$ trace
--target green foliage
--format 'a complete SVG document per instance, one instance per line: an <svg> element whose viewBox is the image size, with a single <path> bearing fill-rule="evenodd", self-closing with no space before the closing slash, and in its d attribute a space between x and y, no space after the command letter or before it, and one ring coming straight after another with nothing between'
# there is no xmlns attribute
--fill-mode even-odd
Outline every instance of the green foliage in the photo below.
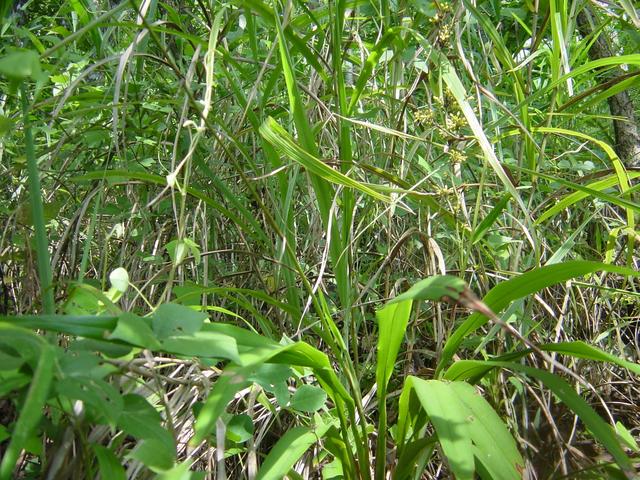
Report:
<svg viewBox="0 0 640 480"><path fill-rule="evenodd" d="M611 105L623 93L638 111L638 16L631 3L547 2L267 2L77 1L6 1L0 8L0 218L0 452L0 479L21 478L299 479L540 478L635 478L640 427L633 402L638 395L639 240L637 159L623 156ZM590 59L600 41L612 46L616 56ZM590 35L576 19L588 10Z"/></svg>

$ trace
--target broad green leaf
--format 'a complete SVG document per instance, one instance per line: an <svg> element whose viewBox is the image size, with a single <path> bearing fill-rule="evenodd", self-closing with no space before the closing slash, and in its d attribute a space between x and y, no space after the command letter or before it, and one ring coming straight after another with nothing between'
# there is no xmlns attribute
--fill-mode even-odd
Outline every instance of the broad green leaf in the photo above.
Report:
<svg viewBox="0 0 640 480"><path fill-rule="evenodd" d="M80 351L75 349L76 342L72 342L65 354L60 356L58 360L59 372L63 377L82 378L103 379L107 376L118 371L118 367L105 362L100 356L92 352Z"/></svg>
<svg viewBox="0 0 640 480"><path fill-rule="evenodd" d="M188 248L187 244L183 241L177 240L173 240L165 245L165 249L166 249L168 253L170 258L175 266L178 266L182 264L188 252Z"/></svg>
<svg viewBox="0 0 640 480"><path fill-rule="evenodd" d="M285 407L289 402L290 397L287 380L294 374L288 365L267 363L262 365L251 375L250 380L259 385L267 392L274 394L280 406Z"/></svg>
<svg viewBox="0 0 640 480"><path fill-rule="evenodd" d="M303 342L299 342L287 346L278 351L269 353L268 361L294 366L308 367L312 369L321 386L334 401L342 401L346 403L348 408L353 408L353 400L336 375L326 354Z"/></svg>
<svg viewBox="0 0 640 480"><path fill-rule="evenodd" d="M262 464L257 476L257 480L281 480L308 449L322 438L329 427L326 424L315 428L303 427L296 427L290 430L281 437L269 453Z"/></svg>
<svg viewBox="0 0 640 480"><path fill-rule="evenodd" d="M123 294L112 287L109 292L104 292L88 284L75 284L64 308L65 313L74 315L97 314L108 312L113 315L119 315L121 311L114 302Z"/></svg>
<svg viewBox="0 0 640 480"><path fill-rule="evenodd" d="M128 394L123 396L124 403L122 412L118 419L118 426L127 433L139 439L152 439L159 443L158 448L166 455L175 460L175 442L171 434L162 426L162 419L160 415L147 401L144 397L134 394Z"/></svg>
<svg viewBox="0 0 640 480"><path fill-rule="evenodd" d="M122 396L118 390L107 382L98 379L69 377L60 379L55 382L55 390L57 395L69 398L75 400L82 400L86 406L97 419L101 423L106 423L114 427L124 407Z"/></svg>
<svg viewBox="0 0 640 480"><path fill-rule="evenodd" d="M85 339L80 338L75 341L73 347L77 351L99 352L112 359L127 357L132 351L134 349L128 345L114 342L109 340Z"/></svg>
<svg viewBox="0 0 640 480"><path fill-rule="evenodd" d="M0 397L4 397L12 392L20 389L27 385L31 382L31 376L26 374L19 373L18 371L9 371L5 372L0 372Z"/></svg>
<svg viewBox="0 0 640 480"><path fill-rule="evenodd" d="M99 444L91 444L91 447L95 454L98 461L99 471L101 479L125 480L126 476L125 471L118 458L113 451Z"/></svg>
<svg viewBox="0 0 640 480"><path fill-rule="evenodd" d="M565 282L570 279L600 271L632 276L640 276L640 272L627 268L595 262L577 260L544 266L531 270L509 280L500 283L490 290L482 301L494 312L499 313L513 301L539 291L552 285ZM484 325L488 320L485 316L479 313L474 313L467 318L453 333L446 342L442 352L442 356L437 368L436 374L441 374L443 369L449 362L465 337Z"/></svg>
<svg viewBox="0 0 640 480"><path fill-rule="evenodd" d="M437 439L435 435L427 437L408 443L403 446L402 453L398 460L398 464L394 472L394 477L399 479L410 478L412 473L421 471L419 465L426 462L431 455L436 445Z"/></svg>
<svg viewBox="0 0 640 480"><path fill-rule="evenodd" d="M190 253L194 257L194 261L195 265L199 265L201 260L201 255L199 246L192 240L186 237L183 241L189 249Z"/></svg>
<svg viewBox="0 0 640 480"><path fill-rule="evenodd" d="M35 370L42 349L45 345L42 338L38 336L33 332L7 323L0 323L0 344L6 345L6 351L12 357L21 359L20 362L15 361L11 362L15 367L18 363L29 362ZM7 320L11 321L11 317L7 317Z"/></svg>
<svg viewBox="0 0 640 480"><path fill-rule="evenodd" d="M113 330L117 324L118 316L68 315L24 315L22 316L0 316L0 321L26 328L40 329L72 335L93 338L102 339L106 330Z"/></svg>
<svg viewBox="0 0 640 480"><path fill-rule="evenodd" d="M0 58L0 74L12 80L24 80L28 78L35 80L41 79L43 73L40 63L39 56L36 52L29 50L13 51Z"/></svg>
<svg viewBox="0 0 640 480"><path fill-rule="evenodd" d="M127 456L127 458L138 460L154 472L161 472L171 469L174 465L174 461L175 455L172 449L167 449L166 443L160 440L153 438L145 438L139 441L131 452Z"/></svg>
<svg viewBox="0 0 640 480"><path fill-rule="evenodd" d="M191 335L199 331L202 327L204 321L209 316L205 313L196 311L183 305L173 304L161 304L152 315L152 328L158 339L162 340L174 336Z"/></svg>
<svg viewBox="0 0 640 480"><path fill-rule="evenodd" d="M475 470L474 455L492 475L496 479L506 479L520 478L524 467L524 463L513 438L500 418L487 402L477 393L473 387L465 382L447 382L436 380L423 380L416 377L408 377L404 388L413 388L435 429L444 453L453 472L458 479L473 479Z"/></svg>
<svg viewBox="0 0 640 480"><path fill-rule="evenodd" d="M524 467L524 461L517 448L515 440L500 417L484 398L479 395L472 386L464 382L454 382L448 385L459 395L460 399L470 414L467 418L474 446L473 450L476 457L490 474L492 479L501 479L508 480L516 478L522 478Z"/></svg>
<svg viewBox="0 0 640 480"><path fill-rule="evenodd" d="M233 399L236 393L250 384L247 378L250 372L249 368L240 369L236 368L227 368L217 380L208 394L208 398L197 416L195 426L195 434L190 441L191 446L196 446L204 440L213 430L218 419L222 414L228 405Z"/></svg>
<svg viewBox="0 0 640 480"><path fill-rule="evenodd" d="M9 118L3 115L0 115L0 138L4 137L7 133L11 132L14 126L14 122Z"/></svg>
<svg viewBox="0 0 640 480"><path fill-rule="evenodd" d="M173 336L160 341L160 349L167 352L179 355L232 360L237 363L242 363L237 347L237 345L233 338L213 332L203 331L187 336Z"/></svg>
<svg viewBox="0 0 640 480"><path fill-rule="evenodd" d="M185 259L189 254L193 256L195 266L199 264L201 260L201 255L199 246L192 240L187 238L180 240L174 240L168 243L165 247L169 255L169 256L176 266L182 264Z"/></svg>
<svg viewBox="0 0 640 480"><path fill-rule="evenodd" d="M21 365L25 363L26 359L16 353L15 355L10 355L1 351L0 352L0 371L7 371L14 370L18 369Z"/></svg>
<svg viewBox="0 0 640 480"><path fill-rule="evenodd" d="M149 320L144 318L139 317L133 313L125 312L119 317L117 325L115 329L108 338L111 339L121 340L135 346L156 350L160 349L160 345L149 324Z"/></svg>
<svg viewBox="0 0 640 480"><path fill-rule="evenodd" d="M327 397L326 391L319 387L305 384L298 388L291 398L290 405L292 409L307 413L312 413L320 409L325 404Z"/></svg>
<svg viewBox="0 0 640 480"><path fill-rule="evenodd" d="M228 404L233 398L236 392L249 385L256 374L265 363L272 363L311 368L321 386L334 402L343 404L351 413L354 408L354 402L334 372L327 356L318 350L303 342L286 345L279 345L257 334L228 325L207 324L207 328L233 335L240 347L243 368L233 365L227 368L214 385L205 404L196 420L196 434L189 443L196 445L207 437L213 431L216 422ZM242 353L243 345L247 347L246 353Z"/></svg>
<svg viewBox="0 0 640 480"><path fill-rule="evenodd" d="M191 460L177 465L171 469L167 471L162 472L157 476L157 480L203 480L207 474L207 472L196 472L190 470L192 464Z"/></svg>
<svg viewBox="0 0 640 480"><path fill-rule="evenodd" d="M405 388L414 388L416 394L427 414L436 431L439 442L451 468L452 472L458 480L473 480L475 469L471 435L467 410L458 395L445 383L434 381L428 382L409 377L405 384Z"/></svg>
<svg viewBox="0 0 640 480"><path fill-rule="evenodd" d="M243 414L238 415L234 415L228 423L226 432L229 439L234 442L239 443L245 442L253 436L254 430L254 424L252 419L249 415Z"/></svg>
<svg viewBox="0 0 640 480"><path fill-rule="evenodd" d="M376 382L378 386L378 390L386 391L386 388L394 369L395 363L406 329L412 306L412 300L407 300L400 302L390 303L380 310L378 310L376 315L378 320L378 337L376 373Z"/></svg>

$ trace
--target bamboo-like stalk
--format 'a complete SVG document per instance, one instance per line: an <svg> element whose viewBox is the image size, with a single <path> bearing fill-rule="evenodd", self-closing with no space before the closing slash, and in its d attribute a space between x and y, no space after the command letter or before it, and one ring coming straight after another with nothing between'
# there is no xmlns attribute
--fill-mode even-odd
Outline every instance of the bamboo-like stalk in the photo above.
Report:
<svg viewBox="0 0 640 480"><path fill-rule="evenodd" d="M43 314L51 314L55 313L54 293L52 283L52 276L45 222L41 188L32 130L29 118L30 108L27 89L23 82L20 89L23 113L25 144L25 151L27 163L29 191L32 220L35 234L37 262L42 301Z"/></svg>

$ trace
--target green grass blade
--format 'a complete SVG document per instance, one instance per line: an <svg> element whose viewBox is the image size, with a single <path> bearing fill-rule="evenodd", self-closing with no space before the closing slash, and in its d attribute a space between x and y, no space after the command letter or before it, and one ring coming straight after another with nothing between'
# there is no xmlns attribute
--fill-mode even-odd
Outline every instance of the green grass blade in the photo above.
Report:
<svg viewBox="0 0 640 480"><path fill-rule="evenodd" d="M494 223L507 205L511 197L512 196L507 192L488 214L476 228L473 232L471 239L471 243L475 244L481 240L489 229Z"/></svg>
<svg viewBox="0 0 640 480"><path fill-rule="evenodd" d="M614 364L626 369L635 374L640 376L640 364L628 361L581 341L571 341L539 345L539 348L544 351L555 352L566 356ZM469 360L459 360L448 368L444 378L453 381L471 381L475 383L487 373L496 367L483 361ZM492 361L512 361L531 353L531 349L526 349L497 357Z"/></svg>
<svg viewBox="0 0 640 480"><path fill-rule="evenodd" d="M618 176L611 175L601 180L584 185L589 190L579 190L564 197L542 213L533 224L537 225L565 210L576 203L591 196L590 191L600 192L618 184ZM640 172L634 171L629 171L628 175L631 180L640 177ZM555 180L556 177L551 177L547 180Z"/></svg>
<svg viewBox="0 0 640 480"><path fill-rule="evenodd" d="M524 104L528 105L533 103L540 99L549 96L551 91L564 82L571 78L576 78L584 74L597 69L602 69L604 70L618 67L622 65L629 65L640 66L640 54L632 54L628 55L622 55L615 57L604 58L588 62L575 68L570 72L551 82L543 88L528 96L517 108L521 108ZM605 69L601 67L606 67Z"/></svg>
<svg viewBox="0 0 640 480"><path fill-rule="evenodd" d="M569 356L614 364L627 369L635 374L640 376L640 364L628 361L590 345L582 341L565 342L554 343L546 345L540 345L540 350L550 351Z"/></svg>
<svg viewBox="0 0 640 480"><path fill-rule="evenodd" d="M497 157L495 152L482 128L480 123L466 97L466 92L463 85L450 62L441 55L440 60L441 75L455 98L482 150L487 161L503 184L508 192L510 193L526 217L528 217L528 209L517 190L509 178Z"/></svg>
<svg viewBox="0 0 640 480"><path fill-rule="evenodd" d="M387 417L386 404L388 383L393 372L400 347L403 340L410 315L413 302L409 300L388 304L376 313L378 321L378 335L376 369L376 378L379 416L378 425L378 435L376 457L376 478L383 478L386 463L387 423Z"/></svg>
<svg viewBox="0 0 640 480"><path fill-rule="evenodd" d="M285 477L292 467L309 448L323 437L329 426L325 425L313 429L309 427L296 427L290 430L283 436L278 441L266 457L257 475L257 480L280 480Z"/></svg>
<svg viewBox="0 0 640 480"><path fill-rule="evenodd" d="M448 298L456 300L466 287L465 281L457 277L446 275L440 275L427 278L420 281L415 284L408 290L389 301L388 305L404 302L408 300L416 300L438 302Z"/></svg>
<svg viewBox="0 0 640 480"><path fill-rule="evenodd" d="M264 138L277 148L282 154L290 158L304 167L311 173L329 182L340 185L360 191L378 200L390 202L390 198L377 192L377 191L333 169L310 153L306 151L295 143L289 133L272 118L268 118L260 128L260 132Z"/></svg>
<svg viewBox="0 0 640 480"><path fill-rule="evenodd" d="M279 14L275 13L273 9L262 2L258 0L242 0L241 2L237 2L241 8L248 8L255 12L270 26L282 29L282 35L292 46L293 53L299 52L304 58L308 64L312 66L316 71L325 81L329 81L329 76L318 59L318 55L313 52L307 45L293 30L289 24L284 28L278 26L280 21Z"/></svg>
<svg viewBox="0 0 640 480"><path fill-rule="evenodd" d="M21 408L10 439L0 465L0 480L8 480L12 478L12 473L21 451L26 447L27 442L43 415L43 409L48 396L50 387L53 377L53 370L55 362L55 353L52 347L42 341L38 362L32 378L31 383Z"/></svg>
<svg viewBox="0 0 640 480"><path fill-rule="evenodd" d="M609 194L603 192L599 190L592 189L588 186L584 186L555 176L549 175L539 172L535 172L529 169L513 167L526 173L543 178L550 181L555 182L572 189L586 194L621 207L632 214L635 212L640 212L640 204Z"/></svg>
<svg viewBox="0 0 640 480"><path fill-rule="evenodd" d="M635 478L634 470L630 460L622 448L613 428L604 421L589 405L583 398L579 396L569 384L557 375L521 364L508 362L482 362L478 361L474 363L490 365L494 367L500 367L523 373L540 381L548 388L569 408L578 416L597 441L601 442L617 463L630 476L627 478Z"/></svg>
<svg viewBox="0 0 640 480"><path fill-rule="evenodd" d="M498 415L484 399L478 395L472 386L464 382L447 382L436 380L424 380L410 376L404 388L413 388L435 429L449 464L456 477L460 479L474 479L475 465L474 456L482 463L485 469L492 474L492 478L508 480L521 477L524 462L516 446L515 441Z"/></svg>
<svg viewBox="0 0 640 480"><path fill-rule="evenodd" d="M640 276L640 272L627 268L597 262L583 261L569 261L567 262L539 267L509 280L502 282L491 289L482 300L494 312L499 313L513 301L541 290L555 284L561 283L567 280L599 271L614 273L631 276ZM487 323L488 319L480 313L474 313L465 320L453 333L446 342L436 370L436 375L441 374L459 347L465 337Z"/></svg>
<svg viewBox="0 0 640 480"><path fill-rule="evenodd" d="M370 78L382 55L397 38L401 31L399 28L390 27L382 37L370 51L368 56L363 66L352 93L348 109L348 115L352 113Z"/></svg>

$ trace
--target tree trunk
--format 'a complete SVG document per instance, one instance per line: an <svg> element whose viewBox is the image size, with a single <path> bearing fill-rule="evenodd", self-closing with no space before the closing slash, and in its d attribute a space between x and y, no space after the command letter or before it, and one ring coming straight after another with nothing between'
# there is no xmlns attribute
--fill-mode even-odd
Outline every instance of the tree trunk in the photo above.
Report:
<svg viewBox="0 0 640 480"><path fill-rule="evenodd" d="M614 148L626 167L640 167L640 134L635 119L634 105L629 94L626 90L618 93L608 98L609 107L611 115L622 119L613 121L615 143ZM590 59L595 60L615 56L610 47L603 33L601 32L588 52ZM577 25L580 33L584 38L593 34L593 14L587 6L577 15ZM610 74L610 78L614 78L624 72Z"/></svg>

